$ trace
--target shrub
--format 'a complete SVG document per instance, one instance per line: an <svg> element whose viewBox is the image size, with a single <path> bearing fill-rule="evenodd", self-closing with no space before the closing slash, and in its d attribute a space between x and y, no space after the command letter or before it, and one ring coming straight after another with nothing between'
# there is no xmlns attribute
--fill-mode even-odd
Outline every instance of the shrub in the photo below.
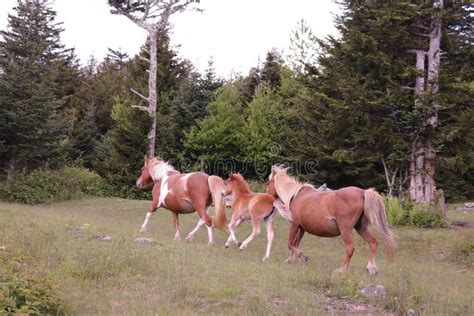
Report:
<svg viewBox="0 0 474 316"><path fill-rule="evenodd" d="M57 170L37 170L27 174L23 175L16 179L6 181L0 185L0 198L9 201L30 204L36 204L78 198L88 195L102 196L105 192L105 186L101 178L95 173L83 168L73 167L67 167Z"/></svg>
<svg viewBox="0 0 474 316"><path fill-rule="evenodd" d="M0 315L21 314L26 314L41 315L48 314L61 315L65 313L63 303L60 299L56 288L54 288L44 271L32 268L31 262L31 258L20 256L18 254L6 252L8 253L0 253ZM22 268L28 266L27 270Z"/></svg>
<svg viewBox="0 0 474 316"><path fill-rule="evenodd" d="M449 227L441 215L439 211L431 205L415 204L410 199L388 198L385 202L388 220L391 225L400 226L413 226L423 228L444 228Z"/></svg>

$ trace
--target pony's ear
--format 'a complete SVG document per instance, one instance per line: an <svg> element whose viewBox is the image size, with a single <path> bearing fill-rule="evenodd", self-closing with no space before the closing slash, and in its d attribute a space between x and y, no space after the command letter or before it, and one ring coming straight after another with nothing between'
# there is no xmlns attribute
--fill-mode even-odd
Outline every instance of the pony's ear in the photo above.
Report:
<svg viewBox="0 0 474 316"><path fill-rule="evenodd" d="M229 179L233 179L234 178L234 174L232 173L233 172L229 173Z"/></svg>

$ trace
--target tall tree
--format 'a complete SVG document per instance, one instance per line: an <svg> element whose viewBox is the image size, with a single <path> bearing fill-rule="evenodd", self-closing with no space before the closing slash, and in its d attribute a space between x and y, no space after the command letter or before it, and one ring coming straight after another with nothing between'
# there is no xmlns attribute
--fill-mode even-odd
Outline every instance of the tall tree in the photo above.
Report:
<svg viewBox="0 0 474 316"><path fill-rule="evenodd" d="M135 105L134 107L147 112L151 118L152 122L148 136L149 145L148 146L148 155L153 157L155 153L156 137L156 125L157 93L156 89L157 63L157 44L159 33L165 33L170 26L169 21L172 14L186 10L196 0L185 0L183 1L177 0L108 0L109 5L113 7L112 13L124 15L148 33L149 38L148 42L149 56L148 97L131 88L139 97L148 103L147 107Z"/></svg>
<svg viewBox="0 0 474 316"><path fill-rule="evenodd" d="M48 6L48 2L43 0L20 0L14 10L16 15L8 15L8 27L6 31L0 31L3 39L0 43L0 141L2 148L0 161L2 170L10 177L17 171L24 169L31 169L47 164L54 166L60 163L64 160L68 142L63 112L64 101L60 95L58 67L65 61L64 47L61 45L59 37L62 30L59 23L55 22L56 13Z"/></svg>

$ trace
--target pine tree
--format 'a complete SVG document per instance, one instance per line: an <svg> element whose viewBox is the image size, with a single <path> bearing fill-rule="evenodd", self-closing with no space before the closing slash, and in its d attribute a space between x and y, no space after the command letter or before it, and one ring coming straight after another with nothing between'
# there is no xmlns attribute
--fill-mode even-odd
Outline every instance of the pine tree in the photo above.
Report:
<svg viewBox="0 0 474 316"><path fill-rule="evenodd" d="M2 173L12 176L17 172L25 169L29 170L47 164L53 167L64 161L68 142L67 133L62 111L64 103L60 96L58 82L58 64L64 62L63 47L60 43L59 37L62 30L59 24L54 22L56 14L48 5L47 1L39 0L21 0L15 9L16 15L8 15L8 29L0 33L4 37L0 44L0 118L0 142L2 147L0 161Z"/></svg>
<svg viewBox="0 0 474 316"><path fill-rule="evenodd" d="M241 135L244 124L244 120L237 88L231 85L227 85L220 90L217 95L215 100L208 105L207 110L208 115L197 123L189 132L185 133L184 145L185 149L183 157L190 159L197 164L197 168L203 168L208 172L215 174L223 174L237 168L242 159L241 146Z"/></svg>

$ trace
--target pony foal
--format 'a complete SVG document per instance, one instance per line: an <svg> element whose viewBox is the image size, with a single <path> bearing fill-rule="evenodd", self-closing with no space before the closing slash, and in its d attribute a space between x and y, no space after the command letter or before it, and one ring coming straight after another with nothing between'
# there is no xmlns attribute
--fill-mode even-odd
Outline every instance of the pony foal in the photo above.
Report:
<svg viewBox="0 0 474 316"><path fill-rule="evenodd" d="M223 191L223 195L233 194L232 213L231 221L228 226L230 234L225 246L228 247L232 241L236 244L240 246L239 250L243 250L254 238L260 234L260 227L262 219L266 221L267 237L267 246L265 255L261 261L267 260L270 256L271 248L274 235L272 223L275 214L273 206L275 198L267 193L252 193L248 184L241 174L230 174L229 179L226 181L227 189ZM241 245L239 242L235 235L235 231L242 222L247 219L251 219L252 225L252 233Z"/></svg>

